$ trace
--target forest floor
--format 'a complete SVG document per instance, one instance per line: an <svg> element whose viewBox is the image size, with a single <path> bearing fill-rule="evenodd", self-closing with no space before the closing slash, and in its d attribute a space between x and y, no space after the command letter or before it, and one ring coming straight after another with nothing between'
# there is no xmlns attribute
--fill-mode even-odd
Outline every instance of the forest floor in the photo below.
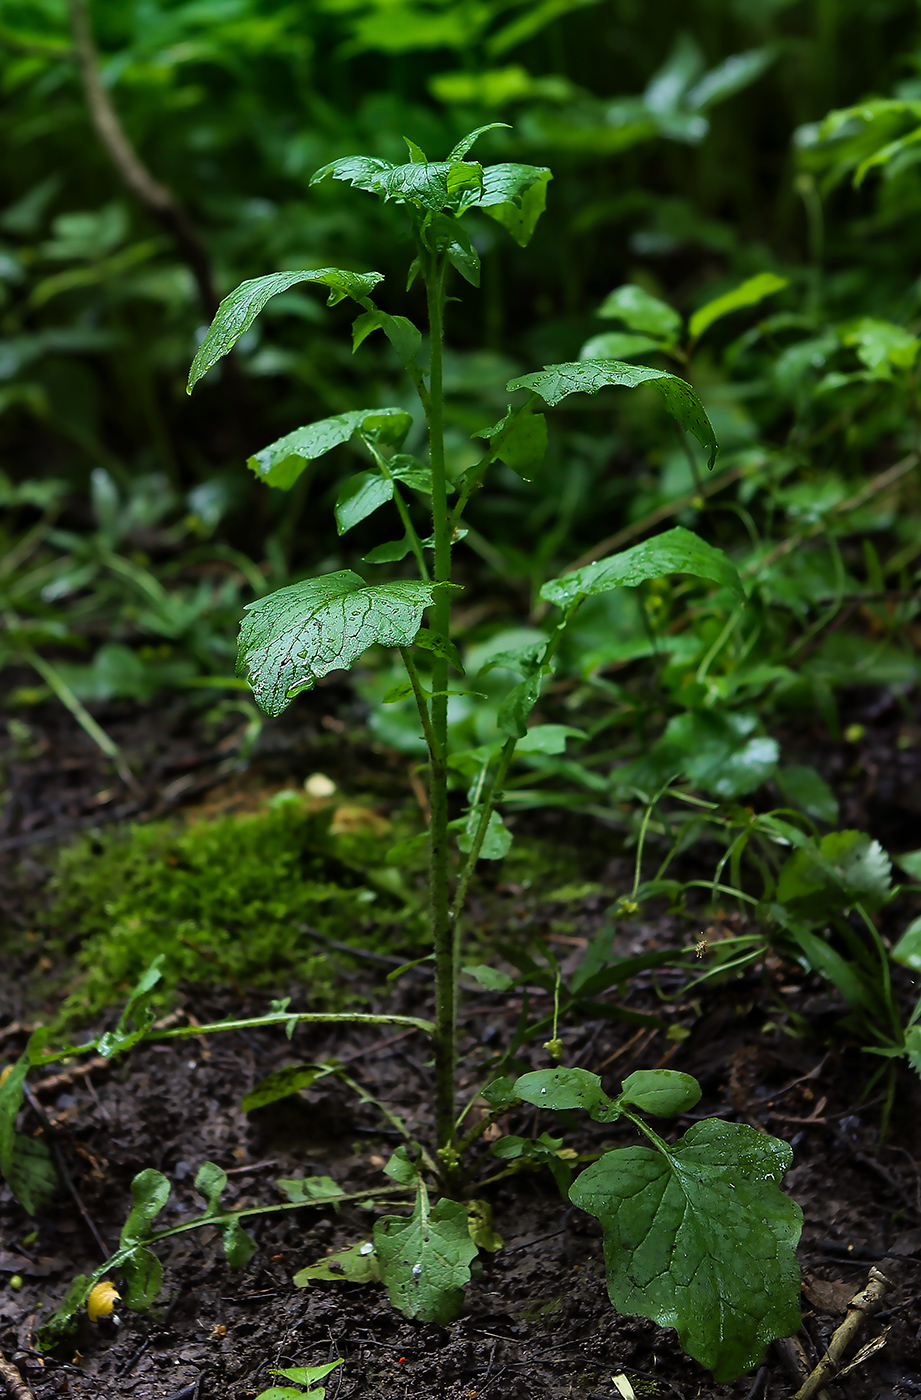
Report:
<svg viewBox="0 0 921 1400"><path fill-rule="evenodd" d="M166 1282L152 1315L122 1312L119 1326L82 1319L77 1343L54 1355L38 1355L34 1332L76 1273L96 1268L101 1256L72 1199L63 1193L36 1222L0 1187L0 1344L38 1400L93 1395L108 1400L248 1400L271 1383L270 1368L345 1360L327 1383L328 1400L394 1400L420 1395L469 1400L621 1397L624 1375L637 1396L677 1396L681 1400L779 1400L797 1389L773 1348L761 1368L731 1385L721 1385L682 1353L674 1332L614 1312L607 1301L598 1222L564 1203L549 1177L523 1174L488 1190L504 1248L482 1258L459 1319L448 1327L410 1322L391 1309L380 1287L333 1283L293 1286L295 1271L370 1233L372 1214L356 1205L254 1218L258 1251L242 1272L229 1271L216 1228L182 1234L160 1249ZM567 1028L564 1062L600 1073L609 1089L635 1069L667 1064L699 1078L704 1099L672 1132L705 1115L750 1124L792 1142L795 1162L783 1185L804 1209L802 1346L814 1363L874 1265L895 1287L860 1341L885 1340L830 1392L843 1400L906 1400L921 1392L921 1082L902 1070L888 1133L880 1140L881 1090L863 1097L869 1058L832 1031L842 1007L827 985L770 955L741 976L669 1005L670 1034L609 1017ZM201 1206L191 1183L203 1159L229 1171L232 1208L281 1201L275 1178L329 1174L346 1193L382 1187L381 1167L396 1144L372 1106L320 1085L246 1116L239 1106L245 1091L281 1065L337 1057L352 1077L426 1138L432 1077L420 1036L374 1029L301 1027L290 1044L279 1031L249 1030L141 1047L86 1074L67 1070L34 1083L79 1195L107 1247L113 1248L130 1206L129 1181L151 1165L169 1176L173 1194L160 1220L172 1225ZM35 716L31 752L6 755L10 791L0 845L15 855L0 878L5 975L0 983L0 1053L8 1061L22 1050L28 1024L54 1015L55 1003L36 1004L34 972L45 951L25 937L46 881L53 842L111 815L117 821L173 811L184 801L209 802L216 812L238 809L312 771L330 772L340 786L411 794L405 759L345 744L349 701L331 688L300 709L299 727L270 726L243 773L234 764L240 724L207 741L189 725L181 707L115 711L106 722L139 770L142 794L123 801L81 733L50 707ZM837 789L844 826L859 826L898 848L915 844L921 793L920 750L896 743L905 715L882 693L854 697L846 721L864 726L860 746L848 749L815 732L793 736ZM479 932L547 939L561 961L577 958L623 887L627 862L620 856L595 864L587 876L601 888L564 911L491 873L470 912ZM510 1037L521 1008L520 996L479 991L465 997L461 1087L476 1083L475 1065ZM430 983L423 967L387 989L359 961L342 964L351 989L392 1013L431 1015ZM173 1015L202 1021L266 1011L267 1000L219 987L184 988ZM619 925L617 953L685 945L688 930L670 915ZM566 1133L566 1145L585 1152L620 1141L620 1126L587 1124ZM663 1012L649 973L634 978L618 1004L628 1011ZM552 1116L528 1109L510 1113L503 1130L530 1134L558 1128ZM572 817L530 818L542 834L575 846ZM304 989L280 985L275 992L303 1005ZM777 990L792 1015L785 1027L777 1015Z"/></svg>

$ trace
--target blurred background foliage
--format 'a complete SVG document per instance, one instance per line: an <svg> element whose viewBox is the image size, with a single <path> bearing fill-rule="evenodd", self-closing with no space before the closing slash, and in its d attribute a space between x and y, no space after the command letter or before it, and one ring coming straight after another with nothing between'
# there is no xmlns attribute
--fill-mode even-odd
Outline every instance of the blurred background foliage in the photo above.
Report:
<svg viewBox="0 0 921 1400"><path fill-rule="evenodd" d="M241 341L232 366L187 400L184 377L217 295L273 269L335 265L382 271L388 310L418 312L418 288L403 295L409 251L399 210L307 180L325 162L356 151L401 160L405 133L437 157L466 129L496 119L511 125L483 139L483 157L552 165L548 210L526 251L471 214L468 228L483 259L483 287L449 308L449 445L454 472L475 459L469 435L502 415L508 376L591 351L658 363L694 380L723 445L714 479L642 391L556 412L547 460L531 485L504 469L471 511L457 629L482 659L525 620L539 628L538 586L602 539L641 538L651 517L677 520L727 548L758 585L746 621L681 582L599 598L586 607L563 660L572 712L594 699L604 708L591 733L628 720L643 745L652 692L663 720L708 711L723 750L743 753L775 704L816 708L834 730L836 688L867 681L907 690L917 679L918 492L914 472L879 478L918 446L917 349L921 289L915 233L921 193L921 16L916 0L527 0L33 0L0 0L0 333L0 590L14 707L55 694L73 709L229 676L241 605L279 582L359 562L378 536L370 524L337 539L331 510L347 447L311 466L290 494L264 489L242 467L247 456L298 425L357 406L412 405L397 359L379 336L351 355L348 312L298 290L278 297ZM175 201L158 214L99 139L86 94L96 75L151 183ZM695 310L752 275L775 273L779 291L695 336L680 327ZM677 309L670 342L610 298L632 283ZM412 749L412 718L391 707L376 719L381 739ZM455 710L476 742L494 731L462 697ZM385 662L357 677L370 702L391 683Z"/></svg>

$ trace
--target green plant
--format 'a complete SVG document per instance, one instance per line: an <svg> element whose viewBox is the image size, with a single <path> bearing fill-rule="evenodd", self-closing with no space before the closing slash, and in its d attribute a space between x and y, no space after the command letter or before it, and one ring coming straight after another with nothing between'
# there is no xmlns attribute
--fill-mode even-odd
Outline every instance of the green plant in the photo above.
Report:
<svg viewBox="0 0 921 1400"><path fill-rule="evenodd" d="M689 1111L701 1096L695 1080L666 1070L631 1076L614 1099L588 1071L558 1067L488 1082L480 1090L489 1108L468 1128L457 1108L455 1081L462 910L477 860L502 858L512 839L497 810L518 748L559 754L571 732L566 726L528 725L567 630L586 601L678 573L714 584L737 616L747 596L736 568L726 555L682 526L553 579L540 592L560 620L536 639L491 657L489 665L516 671L522 678L497 705L495 742L452 754L447 723L452 670L463 670L451 633L452 549L463 538L465 509L496 461L528 477L539 464L548 441L541 405L612 386L651 387L680 427L697 438L712 465L718 448L711 422L692 386L669 372L601 357L556 365L509 380L507 392L525 391L498 422L477 433L488 443L479 460L454 478L448 472L444 440L443 331L449 270L477 285L480 259L463 217L481 210L526 245L542 212L550 171L510 163L486 167L466 157L487 126L458 142L446 161L430 162L412 141L405 166L365 157L343 159L320 171L404 206L417 248L409 278L423 280L428 317L427 362L422 332L408 318L385 311L371 298L381 275L328 268L280 272L245 283L224 300L191 366L189 389L227 353L272 297L302 282L327 287L332 305L350 297L362 310L352 329L355 349L377 329L392 343L417 393L428 428L427 461L401 450L413 419L400 406L351 410L295 430L250 458L250 467L267 485L290 490L311 461L354 438L367 451L371 465L342 483L335 507L340 534L392 502L404 536L369 552L367 563L391 567L411 555L419 576L371 583L349 569L303 580L250 604L241 627L238 662L263 710L274 716L329 671L349 666L373 644L398 647L408 678L383 698L385 703L413 697L427 752L429 922L435 977L435 1018L290 1011L280 1004L269 1016L194 1028L199 1035L231 1025L357 1022L410 1025L431 1037L435 1055L435 1141L415 1142L395 1115L386 1114L406 1140L387 1166L388 1173L415 1202L412 1215L378 1219L370 1245L349 1258L365 1277L379 1276L396 1306L413 1318L446 1322L458 1312L476 1248L496 1245L478 1203L482 1187L527 1165L547 1164L568 1198L599 1217L605 1234L609 1293L615 1304L677 1327L687 1349L725 1380L758 1361L769 1339L796 1329L798 1290L795 1251L801 1216L777 1185L791 1159L788 1147L740 1125L704 1120L670 1145L637 1113L670 1117ZM651 1145L607 1151L571 1184L570 1155L552 1137L500 1139L491 1151L505 1166L479 1180L468 1153L489 1125L521 1102L563 1114L581 1108L601 1124L626 1119ZM137 1212L129 1220L115 1264L129 1275L129 1297L149 1305L159 1275L148 1259L153 1217L165 1199L166 1179L148 1170L135 1181ZM160 973L158 964L140 982L116 1028L94 1043L102 1054L118 1054L147 1038L185 1033L152 1031L149 1006ZM33 1062L48 1063L40 1038L32 1044L0 1092L7 1130L0 1168L24 1175L14 1125L25 1074ZM280 1099L321 1074L348 1080L334 1064L295 1067L257 1087L244 1106ZM597 964L563 1001L564 1008L631 973L596 949ZM231 1264L245 1259L237 1218L222 1216ZM470 780L463 813L451 820L452 770ZM210 1208L196 1223L215 1222L220 1181L198 1176ZM98 1275L67 1301L47 1335L57 1335ZM558 1061L559 976L547 1054ZM424 527L415 496L429 500ZM299 1193L291 1208L317 1203ZM457 831L458 864L448 842ZM635 1208L640 1191L650 1210Z"/></svg>

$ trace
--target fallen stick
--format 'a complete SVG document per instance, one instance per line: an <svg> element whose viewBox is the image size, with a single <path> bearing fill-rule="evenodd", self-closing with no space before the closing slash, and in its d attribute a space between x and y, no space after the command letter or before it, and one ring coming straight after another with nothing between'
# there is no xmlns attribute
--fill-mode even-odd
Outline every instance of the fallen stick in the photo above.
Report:
<svg viewBox="0 0 921 1400"><path fill-rule="evenodd" d="M5 1358L4 1354L0 1351L0 1382L7 1397L11 1400L34 1400L34 1396L24 1382L17 1368Z"/></svg>
<svg viewBox="0 0 921 1400"><path fill-rule="evenodd" d="M845 1354L871 1317L879 1312L893 1286L892 1282L878 1269L871 1267L867 1286L851 1298L845 1318L833 1335L825 1354L797 1392L793 1400L808 1400L837 1374Z"/></svg>

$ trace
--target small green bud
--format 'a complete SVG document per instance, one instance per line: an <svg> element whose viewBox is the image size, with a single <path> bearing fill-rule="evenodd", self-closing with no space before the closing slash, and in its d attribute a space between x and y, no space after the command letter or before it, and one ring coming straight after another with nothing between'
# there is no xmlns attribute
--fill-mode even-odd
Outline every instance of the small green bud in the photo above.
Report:
<svg viewBox="0 0 921 1400"><path fill-rule="evenodd" d="M557 1037L544 1043L543 1048L546 1049L553 1058L558 1061L562 1058L563 1050L563 1042Z"/></svg>
<svg viewBox="0 0 921 1400"><path fill-rule="evenodd" d="M16 1291L21 1290L24 1284L22 1276L18 1274L15 1274L10 1277L9 1284L10 1288Z"/></svg>

